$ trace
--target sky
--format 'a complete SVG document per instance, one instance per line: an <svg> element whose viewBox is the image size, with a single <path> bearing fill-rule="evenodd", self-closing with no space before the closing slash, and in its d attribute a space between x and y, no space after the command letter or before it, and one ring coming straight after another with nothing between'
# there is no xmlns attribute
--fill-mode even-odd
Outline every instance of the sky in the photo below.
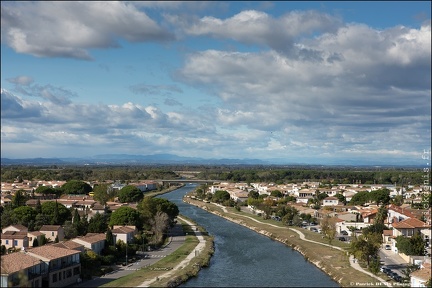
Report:
<svg viewBox="0 0 432 288"><path fill-rule="evenodd" d="M386 2L302 1L251 2L217 1L102 2L54 1L17 2L1 1L1 158L90 157L103 154L149 155L166 153L189 157L247 159L277 159L292 163L324 164L335 163L358 163L431 165L421 158L431 148L431 1Z"/></svg>

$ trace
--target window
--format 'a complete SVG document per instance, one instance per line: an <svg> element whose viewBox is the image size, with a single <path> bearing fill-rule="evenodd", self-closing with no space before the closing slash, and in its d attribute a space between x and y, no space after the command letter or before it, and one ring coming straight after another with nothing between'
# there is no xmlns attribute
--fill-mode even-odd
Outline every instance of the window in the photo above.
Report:
<svg viewBox="0 0 432 288"><path fill-rule="evenodd" d="M63 280L62 279L62 274L63 273L59 272L59 281ZM63 270L63 272L64 272L64 271Z"/></svg>
<svg viewBox="0 0 432 288"><path fill-rule="evenodd" d="M53 283L57 282L57 273L54 273L52 277L52 281Z"/></svg>
<svg viewBox="0 0 432 288"><path fill-rule="evenodd" d="M6 240L6 245L10 244L9 243L9 240Z"/></svg>
<svg viewBox="0 0 432 288"><path fill-rule="evenodd" d="M80 267L75 267L73 270L73 272L74 276L80 274Z"/></svg>
<svg viewBox="0 0 432 288"><path fill-rule="evenodd" d="M14 240L14 246L18 246L18 240Z"/></svg>
<svg viewBox="0 0 432 288"><path fill-rule="evenodd" d="M54 232L53 231L51 236L54 236Z"/></svg>
<svg viewBox="0 0 432 288"><path fill-rule="evenodd" d="M66 277L69 278L72 276L72 269L68 269L66 273Z"/></svg>

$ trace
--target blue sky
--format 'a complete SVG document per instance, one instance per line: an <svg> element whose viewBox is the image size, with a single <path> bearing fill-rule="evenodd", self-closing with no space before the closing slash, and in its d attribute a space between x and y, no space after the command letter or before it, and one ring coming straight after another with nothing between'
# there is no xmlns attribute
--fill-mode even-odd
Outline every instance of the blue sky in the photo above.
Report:
<svg viewBox="0 0 432 288"><path fill-rule="evenodd" d="M1 157L13 158L56 157L88 157L101 154L139 154L144 155L164 153L207 158L234 158L283 159L289 162L320 164L340 163L423 164L422 153L431 146L431 2L289 2L171 1L151 2L15 2L1 1Z"/></svg>

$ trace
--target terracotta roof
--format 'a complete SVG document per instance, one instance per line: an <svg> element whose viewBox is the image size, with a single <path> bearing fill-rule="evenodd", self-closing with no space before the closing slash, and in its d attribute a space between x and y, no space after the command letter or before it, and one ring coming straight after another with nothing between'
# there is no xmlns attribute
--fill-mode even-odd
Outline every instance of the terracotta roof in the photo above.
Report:
<svg viewBox="0 0 432 288"><path fill-rule="evenodd" d="M106 235L103 233L89 233L84 236L80 237L79 237L72 239L72 241L79 240L92 244L92 243L96 243L101 241L106 240Z"/></svg>
<svg viewBox="0 0 432 288"><path fill-rule="evenodd" d="M45 235L45 234L39 231L31 231L33 232L28 232L27 235L38 236Z"/></svg>
<svg viewBox="0 0 432 288"><path fill-rule="evenodd" d="M24 252L17 252L13 253L1 256L1 274L11 274L20 271L20 270L29 268L38 264L40 264L40 259L37 258L27 254Z"/></svg>
<svg viewBox="0 0 432 288"><path fill-rule="evenodd" d="M23 231L24 232L18 231L7 231L4 233L0 234L1 235L1 239L23 239L27 237L27 232Z"/></svg>
<svg viewBox="0 0 432 288"><path fill-rule="evenodd" d="M393 230L383 230L383 235L386 236L392 236L393 234Z"/></svg>
<svg viewBox="0 0 432 288"><path fill-rule="evenodd" d="M25 226L18 224L14 224L16 225L11 225L7 227L6 226L3 230L8 228L11 227L15 228L20 231L28 231L28 228Z"/></svg>
<svg viewBox="0 0 432 288"><path fill-rule="evenodd" d="M425 263L423 264L424 268L417 270L413 272L412 272L410 276L413 277L420 279L426 282L427 281L431 278L431 265L427 263Z"/></svg>
<svg viewBox="0 0 432 288"><path fill-rule="evenodd" d="M56 247L52 245L46 245L42 246L29 249L28 250L28 254L33 255L31 254L37 255L34 257L37 257L41 259L51 260L72 255L79 254L80 252L76 250L73 250L64 248Z"/></svg>
<svg viewBox="0 0 432 288"><path fill-rule="evenodd" d="M43 225L40 229L40 231L58 231L61 226L59 225Z"/></svg>
<svg viewBox="0 0 432 288"><path fill-rule="evenodd" d="M322 200L338 200L338 198L334 197L327 197Z"/></svg>
<svg viewBox="0 0 432 288"><path fill-rule="evenodd" d="M63 248L70 249L78 250L76 249L79 248L84 247L84 245L78 243L71 240L66 241L52 244L52 246Z"/></svg>
<svg viewBox="0 0 432 288"><path fill-rule="evenodd" d="M394 223L391 225L395 228L402 229L411 229L416 228L429 227L427 224L415 218L408 218L404 220L399 222Z"/></svg>
<svg viewBox="0 0 432 288"><path fill-rule="evenodd" d="M112 230L112 233L123 234L130 233L134 231L135 231L135 229L125 226L121 227L118 227Z"/></svg>
<svg viewBox="0 0 432 288"><path fill-rule="evenodd" d="M388 206L388 210L392 210L409 217L415 217L415 215L413 215L409 209L400 207L393 204L391 204Z"/></svg>

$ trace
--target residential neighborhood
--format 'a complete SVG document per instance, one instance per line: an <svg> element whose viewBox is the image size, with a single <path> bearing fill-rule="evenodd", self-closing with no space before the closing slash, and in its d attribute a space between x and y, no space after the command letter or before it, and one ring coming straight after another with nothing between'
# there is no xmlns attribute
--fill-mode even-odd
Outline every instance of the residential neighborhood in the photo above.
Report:
<svg viewBox="0 0 432 288"><path fill-rule="evenodd" d="M205 186L208 199L222 191L229 195L230 201L254 214L267 216L275 221L287 221L287 225L301 226L312 231L321 232L320 223L325 219L331 218L335 220L335 239L348 242L362 234L362 230L376 223L382 205L371 200L355 202L358 195L386 192L389 198L389 204L385 204L386 214L383 224L387 227L382 232L382 248L402 257L407 264L416 264L420 269L413 272L411 280L417 285L425 285L426 269L430 263L431 209L421 207L417 204L424 202L425 196L430 195L430 190L420 186L397 187L389 185L376 185L346 184L326 186L319 182L305 182L282 184L267 183L221 182ZM126 184L113 181L106 183L106 193L115 192L110 199L101 200L94 192L58 195L54 194L38 194L38 187L60 188L68 182L56 181L25 181L14 183L1 183L1 197L3 208L10 207L21 193L27 196L21 206L31 210L46 209L51 206L59 210L57 217L62 215L61 211L73 216L71 221L67 221L62 224L42 224L35 230L18 223L2 227L1 243L4 254L2 258L2 286L9 287L19 286L23 274L33 287L60 287L83 281L82 268L79 254L91 251L100 257L108 257L109 244L107 238L112 243L134 243L141 248L137 243L143 243L149 240L142 237L144 232L153 235L152 231L145 232L139 227L125 223L121 225L113 225L95 232L80 233L80 222L85 220L90 226L108 212L113 215L120 213L115 211L137 211L139 206L138 202L121 201L121 192L130 189L141 192L141 200L146 192L157 189L158 185L156 181L134 182ZM407 255L398 250L398 237L412 238L415 234L422 238L425 248L424 255ZM276 208L282 204L296 213L288 220L278 213ZM404 202L400 205L394 204L396 198L402 198ZM38 225L27 219L27 223L34 228ZM101 183L85 183L93 188ZM64 207L63 211L56 207Z"/></svg>

